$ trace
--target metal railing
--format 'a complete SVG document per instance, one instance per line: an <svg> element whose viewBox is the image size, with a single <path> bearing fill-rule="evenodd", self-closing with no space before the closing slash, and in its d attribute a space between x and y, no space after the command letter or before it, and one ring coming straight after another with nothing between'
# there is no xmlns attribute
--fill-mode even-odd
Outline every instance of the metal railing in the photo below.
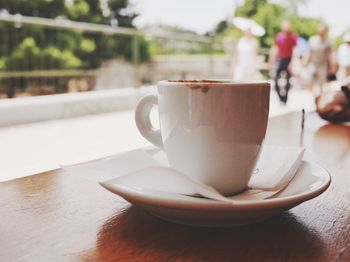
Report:
<svg viewBox="0 0 350 262"><path fill-rule="evenodd" d="M23 16L19 14L14 14L14 15L4 12L0 12L0 21L12 22L15 23L19 26L22 24L39 25L47 27L58 28L62 28L74 31L83 32L95 32L108 34L113 35L140 36L144 36L160 38L165 38L175 40L182 40L189 41L206 43L210 44L212 41L212 37L200 36L196 36L194 37L186 34L180 33L171 33L163 31L156 31L140 30L132 28L128 28L115 26L82 22L78 22L59 17L55 19L43 18L39 17Z"/></svg>
<svg viewBox="0 0 350 262"><path fill-rule="evenodd" d="M20 28L24 26L38 26L49 29L70 31L74 32L87 33L102 34L110 36L126 37L130 39L131 53L131 61L133 66L132 73L133 82L132 85L136 87L141 85L143 81L141 71L146 71L154 65L154 58L145 66L141 65L140 60L139 43L141 36L151 42L155 42L160 40L167 41L172 41L171 47L176 49L177 43L192 43L206 47L205 57L205 69L201 68L199 71L205 71L204 75L210 76L214 76L214 50L222 49L221 45L214 42L213 38L209 37L179 33L168 32L164 30L140 30L132 28L126 28L115 26L72 21L62 18L50 19L46 18L23 16L19 14L10 14L6 12L0 12L0 23L10 23L16 28ZM23 70L23 67L9 71L0 71L0 93L1 91L1 86L8 85L12 87L12 93L16 90L16 86L25 79L33 80L38 86L43 85L47 82L52 84L53 79L66 79L78 77L88 77L96 79L100 73L101 69L68 69L49 69ZM177 73L182 76L187 69L183 69L179 68ZM173 68L168 69L169 72L176 72L178 65L174 65ZM177 64L181 64L181 59L176 59ZM97 81L90 81L94 83Z"/></svg>

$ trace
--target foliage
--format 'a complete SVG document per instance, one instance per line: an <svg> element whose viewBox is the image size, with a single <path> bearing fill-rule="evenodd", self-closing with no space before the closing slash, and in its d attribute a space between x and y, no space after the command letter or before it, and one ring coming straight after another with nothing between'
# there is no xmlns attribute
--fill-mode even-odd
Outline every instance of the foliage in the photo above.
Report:
<svg viewBox="0 0 350 262"><path fill-rule="evenodd" d="M345 34L350 32L350 27L348 28L341 33L340 35L336 36L333 40L333 44L336 49L342 44L344 43L344 36ZM1 62L0 60L0 64L1 66Z"/></svg>
<svg viewBox="0 0 350 262"><path fill-rule="evenodd" d="M305 17L297 16L291 16L290 19L292 23L294 29L298 34L298 35L307 39L311 37L310 36L314 35L317 33L317 29L320 23L322 23L322 20L320 19L309 18Z"/></svg>
<svg viewBox="0 0 350 262"><path fill-rule="evenodd" d="M215 35L216 34L220 34L224 32L228 27L228 23L227 20L223 20L219 22L216 26L214 30Z"/></svg>
<svg viewBox="0 0 350 262"><path fill-rule="evenodd" d="M274 37L278 32L280 29L280 25L283 18L284 18L285 8L277 4L266 4L260 8L258 12L254 15L253 19L258 23L265 28L266 32L264 36L260 38L260 42L261 46L265 47L269 47L273 45L274 41Z"/></svg>
<svg viewBox="0 0 350 262"><path fill-rule="evenodd" d="M289 19L292 23L293 29L301 36L307 39L312 35L316 34L318 25L321 21L321 19L317 19L300 16L295 12L290 10L286 7L275 3L271 3L266 0L246 0L242 5L236 8L235 15L237 16L246 17L254 20L265 28L266 32L264 36L259 38L260 44L263 47L270 47L273 45L275 36L280 30L281 22L285 19ZM222 32L218 32L217 36L224 35L230 35L237 38L243 34L231 26ZM303 3L306 2L305 0L297 2Z"/></svg>
<svg viewBox="0 0 350 262"><path fill-rule="evenodd" d="M130 37L120 36L105 35L101 33L91 33L75 32L68 30L49 28L45 28L41 26L23 25L19 24L14 26L13 24L5 22L0 22L0 33L2 37L0 44L0 70L24 70L47 69L89 69L98 68L104 60L121 57L127 60L132 60L131 50L132 46ZM17 13L28 16L34 16L50 18L67 19L77 21L104 24L116 24L123 27L133 27L133 20L137 15L132 9L128 0L109 0L100 2L96 0L75 0L71 1L59 0L0 0L0 9L4 9L11 14ZM139 50L141 62L149 59L148 44L144 39L139 39ZM101 3L105 3L104 7Z"/></svg>
<svg viewBox="0 0 350 262"><path fill-rule="evenodd" d="M267 4L267 0L246 0L243 5L237 7L236 10L235 14L236 16L247 17L252 17L256 15L259 9Z"/></svg>

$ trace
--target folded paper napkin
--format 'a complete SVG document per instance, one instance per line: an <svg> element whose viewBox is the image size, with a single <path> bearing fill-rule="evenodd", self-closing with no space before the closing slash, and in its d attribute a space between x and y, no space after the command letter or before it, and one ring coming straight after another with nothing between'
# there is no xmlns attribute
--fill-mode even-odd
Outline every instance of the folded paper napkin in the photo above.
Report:
<svg viewBox="0 0 350 262"><path fill-rule="evenodd" d="M166 157L163 151L153 148L140 149L98 160L76 165L65 165L61 167L65 172L91 180L98 182L113 181L118 178L123 177L132 177L135 181L135 177L146 170L154 170L155 167L169 167ZM256 168L248 185L249 189L256 189L268 191L275 191L285 187L293 178L297 171L301 163L304 152L304 148L298 147L285 147L265 145L260 155ZM148 172L150 176L141 178L138 184L153 186L155 180L157 184L157 190L167 191L172 181L164 180L168 183L160 183L158 178L154 177L152 182L152 172ZM126 180L118 179L119 183ZM172 192L174 188L172 184Z"/></svg>

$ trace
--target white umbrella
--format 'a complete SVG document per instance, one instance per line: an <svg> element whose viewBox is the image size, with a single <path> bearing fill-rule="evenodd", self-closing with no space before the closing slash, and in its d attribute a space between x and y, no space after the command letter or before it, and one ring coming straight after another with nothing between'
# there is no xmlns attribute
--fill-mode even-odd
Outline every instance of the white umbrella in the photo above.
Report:
<svg viewBox="0 0 350 262"><path fill-rule="evenodd" d="M245 31L250 30L254 36L263 36L265 33L265 29L260 25L253 20L251 19L240 17L235 17L233 20L233 24L238 28L241 30Z"/></svg>

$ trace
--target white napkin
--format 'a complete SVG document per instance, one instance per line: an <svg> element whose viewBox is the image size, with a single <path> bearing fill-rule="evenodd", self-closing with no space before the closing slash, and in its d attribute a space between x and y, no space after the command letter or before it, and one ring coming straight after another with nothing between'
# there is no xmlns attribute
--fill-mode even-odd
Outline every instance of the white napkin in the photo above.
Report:
<svg viewBox="0 0 350 262"><path fill-rule="evenodd" d="M148 168L161 167L169 167L165 154L159 150L152 147L147 149L139 149L105 158L104 159L76 165L66 165L62 166L63 170L68 173L97 182L102 182L144 170ZM304 152L304 148L296 147L285 147L265 145L258 160L257 166L249 183L248 187L252 189L260 189L268 191L273 191L283 187L291 181L296 173L301 163Z"/></svg>

